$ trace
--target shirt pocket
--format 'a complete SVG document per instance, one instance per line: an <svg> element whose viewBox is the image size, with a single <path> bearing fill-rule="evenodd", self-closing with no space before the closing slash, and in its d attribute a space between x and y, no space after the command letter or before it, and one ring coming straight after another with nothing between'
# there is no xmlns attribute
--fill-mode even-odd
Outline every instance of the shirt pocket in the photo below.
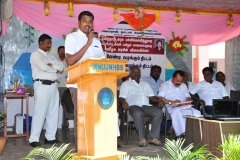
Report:
<svg viewBox="0 0 240 160"><path fill-rule="evenodd" d="M93 51L94 55L95 55L99 54L100 50L101 49L97 46L93 46Z"/></svg>

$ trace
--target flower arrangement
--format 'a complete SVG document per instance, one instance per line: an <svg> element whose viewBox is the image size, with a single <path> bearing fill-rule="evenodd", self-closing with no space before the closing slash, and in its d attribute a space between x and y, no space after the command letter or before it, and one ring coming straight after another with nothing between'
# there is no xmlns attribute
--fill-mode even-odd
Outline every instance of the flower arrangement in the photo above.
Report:
<svg viewBox="0 0 240 160"><path fill-rule="evenodd" d="M69 17L73 17L74 15L73 3L71 2L69 2L68 5L68 13Z"/></svg>
<svg viewBox="0 0 240 160"><path fill-rule="evenodd" d="M44 3L44 10L43 15L48 16L50 13L50 6L48 0L45 0Z"/></svg>
<svg viewBox="0 0 240 160"><path fill-rule="evenodd" d="M227 26L232 27L234 26L233 20L233 16L230 12L228 15L228 17Z"/></svg>
<svg viewBox="0 0 240 160"><path fill-rule="evenodd" d="M167 49L171 49L172 52L177 52L182 58L184 55L182 51L185 50L183 51L188 52L188 48L184 45L188 45L190 43L186 41L182 41L188 36L185 35L184 37L180 38L179 36L175 37L174 32L172 32L172 38L174 38L170 40L168 44L168 42L165 42Z"/></svg>
<svg viewBox="0 0 240 160"><path fill-rule="evenodd" d="M120 20L119 19L118 14L118 7L115 6L114 9L113 14L115 22L116 21Z"/></svg>
<svg viewBox="0 0 240 160"><path fill-rule="evenodd" d="M142 31L141 35L144 36L144 8L142 7L138 7L135 9L134 16L136 19L140 19L141 21L141 31Z"/></svg>
<svg viewBox="0 0 240 160"><path fill-rule="evenodd" d="M160 11L158 9L155 14L156 23L160 23L161 19L160 18Z"/></svg>
<svg viewBox="0 0 240 160"><path fill-rule="evenodd" d="M181 23L181 19L180 10L176 10L175 19L175 21L179 23L180 21Z"/></svg>

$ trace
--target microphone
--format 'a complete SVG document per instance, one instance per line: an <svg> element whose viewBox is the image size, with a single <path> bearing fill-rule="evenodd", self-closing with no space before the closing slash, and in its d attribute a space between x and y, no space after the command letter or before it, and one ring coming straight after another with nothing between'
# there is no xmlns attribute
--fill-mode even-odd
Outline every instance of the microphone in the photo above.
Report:
<svg viewBox="0 0 240 160"><path fill-rule="evenodd" d="M89 32L91 32L95 30L93 28L89 28ZM93 34L98 35L98 32L93 32Z"/></svg>

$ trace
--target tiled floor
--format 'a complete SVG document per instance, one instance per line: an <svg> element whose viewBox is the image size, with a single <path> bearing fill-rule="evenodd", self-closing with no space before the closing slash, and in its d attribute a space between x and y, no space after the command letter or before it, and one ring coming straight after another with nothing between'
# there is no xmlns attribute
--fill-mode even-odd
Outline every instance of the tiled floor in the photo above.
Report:
<svg viewBox="0 0 240 160"><path fill-rule="evenodd" d="M155 157L159 154L159 157L167 157L167 155L163 147L149 145L146 147L139 147L138 144L138 140L137 135L135 131L133 131L128 145L125 145L125 141L124 140L122 141L119 137L118 142L122 147L122 148L118 150L126 152L130 155L133 156L148 156ZM25 137L21 137L23 138L8 138L7 144L6 145L3 151L2 155L0 155L0 160L18 160L24 157L33 149L26 140ZM57 133L57 136L59 140L63 143L71 143L67 150L74 149L75 149L73 134L73 129L70 129L67 134L67 139L63 141L62 131L60 128ZM44 134L42 134L40 140L40 142L43 148L49 148L52 146L50 145L46 145L43 143L44 139Z"/></svg>

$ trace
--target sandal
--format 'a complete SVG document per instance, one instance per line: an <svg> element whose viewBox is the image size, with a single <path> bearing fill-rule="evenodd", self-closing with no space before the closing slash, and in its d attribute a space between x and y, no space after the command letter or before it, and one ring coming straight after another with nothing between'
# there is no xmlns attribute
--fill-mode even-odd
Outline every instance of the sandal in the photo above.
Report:
<svg viewBox="0 0 240 160"><path fill-rule="evenodd" d="M146 145L146 139L143 139L139 140L139 147L145 147Z"/></svg>
<svg viewBox="0 0 240 160"><path fill-rule="evenodd" d="M149 139L149 144L152 144L157 146L161 146L162 145L161 141L158 141L160 140L153 138L155 139Z"/></svg>

